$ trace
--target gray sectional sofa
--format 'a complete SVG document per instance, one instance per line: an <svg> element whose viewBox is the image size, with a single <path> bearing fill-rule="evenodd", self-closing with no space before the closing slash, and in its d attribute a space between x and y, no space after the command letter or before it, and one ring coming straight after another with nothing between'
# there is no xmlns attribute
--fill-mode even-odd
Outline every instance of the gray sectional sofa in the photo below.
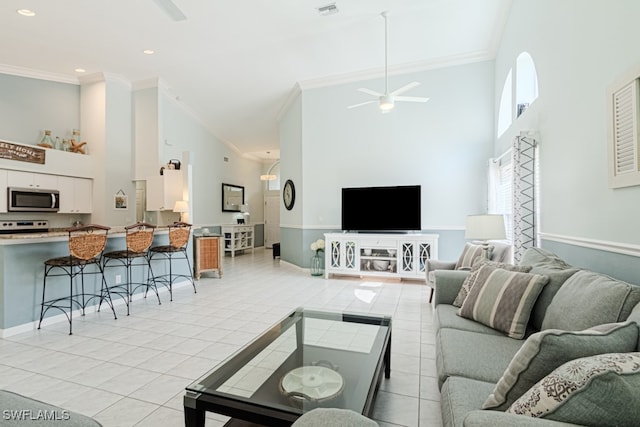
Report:
<svg viewBox="0 0 640 427"><path fill-rule="evenodd" d="M571 266L552 253L536 248L528 249L519 265L523 272L505 273L509 266L489 264L475 266L472 272L435 270L435 322L437 326L436 361L441 397L443 425L451 426L639 425L640 419L640 351L638 327L640 323L640 288L604 275ZM514 316L505 316L505 306L488 307L481 302L498 298L514 306ZM531 291L509 296L512 285L503 284L518 279ZM473 285L459 308L453 304L466 280ZM521 339L511 338L508 334L517 336L519 326L513 317L524 319L524 335ZM501 278L503 285L496 287L490 282ZM477 288L474 280L485 281ZM466 309L466 317L458 315ZM543 416L532 418L531 413Z"/></svg>

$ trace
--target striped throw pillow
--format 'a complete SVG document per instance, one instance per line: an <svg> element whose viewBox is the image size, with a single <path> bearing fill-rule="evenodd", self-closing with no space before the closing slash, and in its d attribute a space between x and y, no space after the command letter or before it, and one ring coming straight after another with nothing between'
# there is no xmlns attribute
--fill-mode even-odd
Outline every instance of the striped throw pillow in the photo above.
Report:
<svg viewBox="0 0 640 427"><path fill-rule="evenodd" d="M511 338L520 339L524 338L531 311L538 296L548 281L548 277L542 275L510 271L484 266L478 270L476 281L458 312L459 316L471 319L490 327L503 332Z"/></svg>
<svg viewBox="0 0 640 427"><path fill-rule="evenodd" d="M485 259L478 258L471 269L470 274L466 277L456 298L452 304L457 307L461 307L470 290L476 283L478 272L483 266L489 266L493 268L499 268L511 271L515 271L527 273L531 270L532 266L522 266L490 261Z"/></svg>
<svg viewBox="0 0 640 427"><path fill-rule="evenodd" d="M483 257L483 246L478 244L466 243L464 247L463 251L459 259L456 264L455 269L458 270L470 270L477 259ZM490 257L492 248L493 247L489 246L489 250L488 257Z"/></svg>

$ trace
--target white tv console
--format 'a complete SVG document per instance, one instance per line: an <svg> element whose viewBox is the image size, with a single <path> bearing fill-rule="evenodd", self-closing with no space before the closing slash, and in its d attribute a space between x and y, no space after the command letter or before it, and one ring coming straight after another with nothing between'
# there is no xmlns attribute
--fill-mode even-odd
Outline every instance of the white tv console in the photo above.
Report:
<svg viewBox="0 0 640 427"><path fill-rule="evenodd" d="M325 278L329 278L330 274L347 275L389 277L416 279L424 280L426 260L438 258L438 234L382 234L348 233L325 233Z"/></svg>

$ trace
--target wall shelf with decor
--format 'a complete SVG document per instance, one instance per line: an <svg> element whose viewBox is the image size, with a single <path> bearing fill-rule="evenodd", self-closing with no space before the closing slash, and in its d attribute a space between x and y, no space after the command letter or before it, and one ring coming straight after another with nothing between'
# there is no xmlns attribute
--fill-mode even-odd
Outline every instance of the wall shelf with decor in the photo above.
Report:
<svg viewBox="0 0 640 427"><path fill-rule="evenodd" d="M46 174L78 177L81 178L94 178L94 162L92 156L53 149L47 149L33 145L24 144L0 139L0 169L34 172ZM20 153L20 156L13 155L13 153ZM31 155L25 153L31 153Z"/></svg>
<svg viewBox="0 0 640 427"><path fill-rule="evenodd" d="M438 253L438 234L393 234L349 233L326 233L325 238L325 279L332 275L344 275L367 276L390 277L421 280L425 280L425 267L427 259L437 259Z"/></svg>

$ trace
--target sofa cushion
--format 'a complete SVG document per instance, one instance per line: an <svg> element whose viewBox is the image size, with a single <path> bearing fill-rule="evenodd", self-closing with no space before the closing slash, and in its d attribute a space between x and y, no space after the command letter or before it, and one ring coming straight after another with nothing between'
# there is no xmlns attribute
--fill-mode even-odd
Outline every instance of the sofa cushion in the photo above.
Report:
<svg viewBox="0 0 640 427"><path fill-rule="evenodd" d="M527 248L520 261L520 265L526 265L535 268L543 268L557 270L564 270L574 268L552 252L539 248Z"/></svg>
<svg viewBox="0 0 640 427"><path fill-rule="evenodd" d="M342 426L365 427L377 427L378 423L352 410L335 408L316 408L304 414L291 425L297 427L327 427Z"/></svg>
<svg viewBox="0 0 640 427"><path fill-rule="evenodd" d="M463 425L463 421L465 417L470 411L480 409L484 398L493 388L492 383L459 377L450 377L444 384L441 390L440 402L441 406L443 427L458 427Z"/></svg>
<svg viewBox="0 0 640 427"><path fill-rule="evenodd" d="M627 352L634 351L638 338L638 326L633 322L626 322L598 326L584 331L576 332L556 330L547 330L531 335L516 354L484 404L482 409L495 409L503 411L535 384L562 364L577 358L612 352Z"/></svg>
<svg viewBox="0 0 640 427"><path fill-rule="evenodd" d="M461 317L457 314L458 308L452 305L441 304L436 307L434 311L434 314L436 325L439 329L444 328L450 328L492 335L503 336L503 333L473 320Z"/></svg>
<svg viewBox="0 0 640 427"><path fill-rule="evenodd" d="M531 327L537 330L543 330L542 326L548 307L560 288L572 275L576 273L580 269L574 268L559 270L546 267L533 267L530 272L533 274L542 274L550 278L547 284L543 289L535 303L531 313L530 322Z"/></svg>
<svg viewBox="0 0 640 427"><path fill-rule="evenodd" d="M529 390L509 408L507 412L536 417L542 417L564 422L568 421L590 426L627 426L637 425L640 415L640 374L640 353L610 353L573 360L559 367ZM607 398L606 404L602 404L603 397Z"/></svg>
<svg viewBox="0 0 640 427"><path fill-rule="evenodd" d="M503 336L491 335L473 332L445 328L438 330L436 337L436 365L440 387L448 377L459 376L494 383L498 381L523 342ZM482 398L486 399L488 393Z"/></svg>
<svg viewBox="0 0 640 427"><path fill-rule="evenodd" d="M571 276L558 291L549 305L541 329L583 330L596 325L607 323L613 323L625 320L628 316L640 297L640 288L602 274L585 270L581 270Z"/></svg>
<svg viewBox="0 0 640 427"><path fill-rule="evenodd" d="M482 245L470 243L466 243L463 249L463 251L455 266L456 271L461 269L466 270L471 269L475 260L479 258L483 257L483 251L484 249ZM491 246L488 249L489 253L488 256L490 257Z"/></svg>
<svg viewBox="0 0 640 427"><path fill-rule="evenodd" d="M549 279L545 276L509 271L489 266L483 266L478 270L476 279L470 290L468 295L459 311L460 316L472 319L506 333L511 338L522 339L525 335L531 311L538 296Z"/></svg>
<svg viewBox="0 0 640 427"><path fill-rule="evenodd" d="M484 266L490 266L494 268L501 268L510 271L529 272L532 268L529 266L519 266L511 264L490 261L485 259L477 259L474 263L470 271L470 275L465 280L456 298L453 303L454 306L461 307L470 290L477 281L479 269Z"/></svg>

